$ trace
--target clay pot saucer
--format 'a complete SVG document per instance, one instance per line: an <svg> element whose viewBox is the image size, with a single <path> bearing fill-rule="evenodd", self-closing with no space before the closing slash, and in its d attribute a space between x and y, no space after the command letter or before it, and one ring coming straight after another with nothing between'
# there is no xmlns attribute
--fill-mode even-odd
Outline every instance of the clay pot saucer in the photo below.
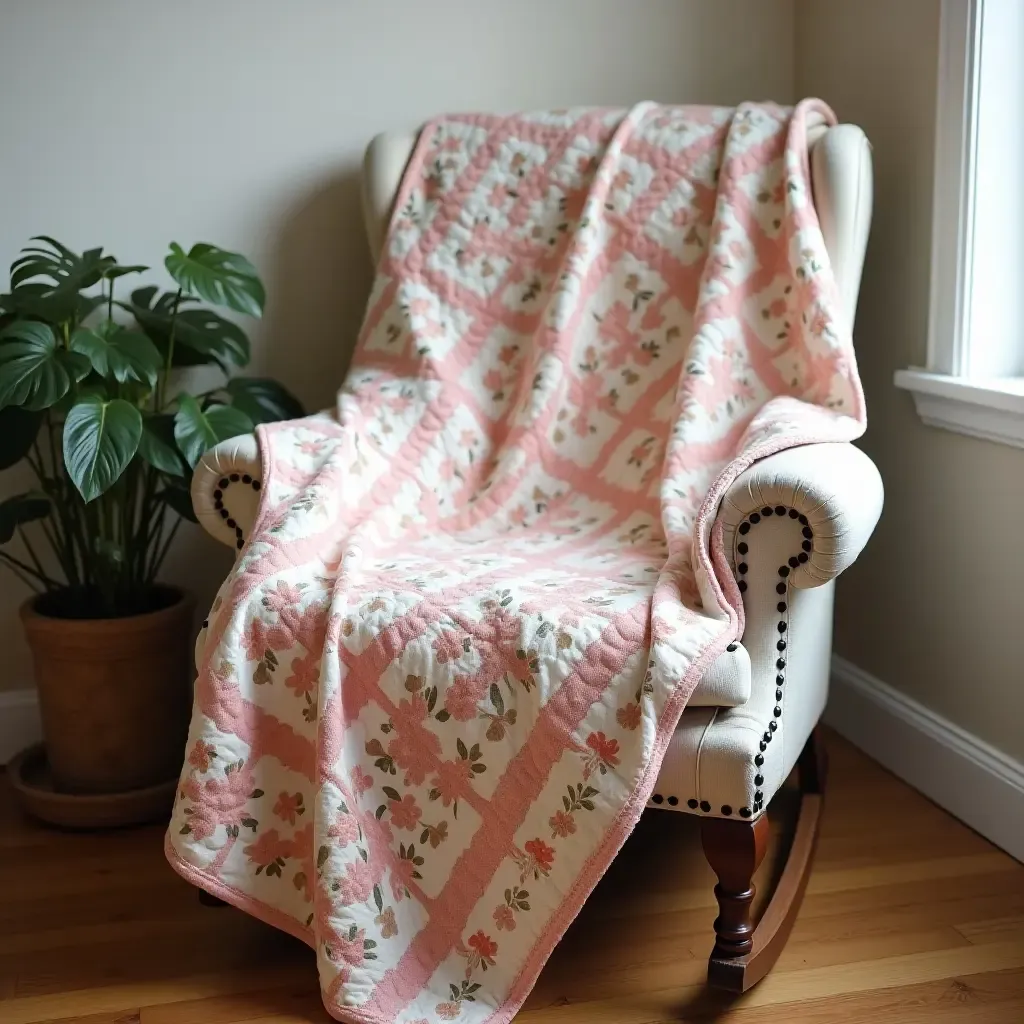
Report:
<svg viewBox="0 0 1024 1024"><path fill-rule="evenodd" d="M99 794L74 794L58 792L54 789L44 745L40 743L31 746L14 757L8 765L8 775L17 800L22 809L33 817L48 824L74 829L108 828L169 820L177 784L177 778L156 785L121 793Z"/></svg>

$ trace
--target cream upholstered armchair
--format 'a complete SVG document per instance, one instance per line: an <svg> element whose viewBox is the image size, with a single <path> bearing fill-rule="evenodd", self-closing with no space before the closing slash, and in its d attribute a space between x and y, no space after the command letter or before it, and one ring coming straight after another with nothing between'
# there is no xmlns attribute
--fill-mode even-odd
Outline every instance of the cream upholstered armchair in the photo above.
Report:
<svg viewBox="0 0 1024 1024"><path fill-rule="evenodd" d="M813 733L827 700L835 578L854 561L871 534L882 508L882 484L873 463L851 444L817 444L790 449L760 461L743 473L728 491L717 515L745 604L745 633L708 670L685 710L663 762L650 806L701 816L704 850L721 883L715 888L720 908L709 972L712 982L741 991L762 977L777 956L799 904L811 860L821 808L823 764ZM848 316L854 314L870 220L872 189L870 150L864 134L854 126L821 127L812 136L811 160L815 205ZM253 522L259 498L261 463L256 438L250 434L223 442L203 457L192 480L192 497L197 516L209 533L224 543L241 548ZM751 919L752 877L765 852L768 830L766 807L799 761L801 810L789 860L771 903L756 926ZM385 134L373 139L365 154L363 200L371 257L379 256L394 198L416 136Z"/></svg>

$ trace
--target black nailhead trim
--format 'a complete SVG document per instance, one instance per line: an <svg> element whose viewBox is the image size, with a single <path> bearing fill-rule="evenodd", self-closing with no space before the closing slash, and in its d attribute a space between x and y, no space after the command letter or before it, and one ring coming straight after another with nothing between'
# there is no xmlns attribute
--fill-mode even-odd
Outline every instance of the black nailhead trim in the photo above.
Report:
<svg viewBox="0 0 1024 1024"><path fill-rule="evenodd" d="M701 801L700 805L700 809L704 812L710 812L711 806L709 802L705 800L706 801Z"/></svg>
<svg viewBox="0 0 1024 1024"><path fill-rule="evenodd" d="M784 515L786 511L785 507L781 505L777 505L774 510L776 515L780 516Z"/></svg>
<svg viewBox="0 0 1024 1024"><path fill-rule="evenodd" d="M258 480L253 479L252 484L252 488L257 491L260 490L261 484L262 483Z"/></svg>
<svg viewBox="0 0 1024 1024"><path fill-rule="evenodd" d="M760 774L755 776L754 782L757 787L761 787L764 783L764 777Z"/></svg>
<svg viewBox="0 0 1024 1024"><path fill-rule="evenodd" d="M768 517L772 515L773 511L771 507L764 507L761 511L761 515L764 517Z"/></svg>
<svg viewBox="0 0 1024 1024"><path fill-rule="evenodd" d="M739 811L740 816L744 818L749 818L751 815L751 810L747 807L741 807Z"/></svg>
<svg viewBox="0 0 1024 1024"><path fill-rule="evenodd" d="M762 804L763 798L763 792L759 791L755 791L755 800L758 805Z"/></svg>
<svg viewBox="0 0 1024 1024"><path fill-rule="evenodd" d="M739 527L739 532L744 535L748 533L750 529L750 524L746 522L742 522Z"/></svg>
<svg viewBox="0 0 1024 1024"><path fill-rule="evenodd" d="M746 591L747 587L746 581L740 580L738 584L738 587L741 593Z"/></svg>
<svg viewBox="0 0 1024 1024"><path fill-rule="evenodd" d="M691 798L687 802L687 806L692 809L697 809L699 805L696 799Z"/></svg>
<svg viewBox="0 0 1024 1024"><path fill-rule="evenodd" d="M244 535L242 528L236 526L235 531L237 537L241 539Z"/></svg>
<svg viewBox="0 0 1024 1024"><path fill-rule="evenodd" d="M730 653L737 651L738 644L734 642L729 644L725 650Z"/></svg>
<svg viewBox="0 0 1024 1024"><path fill-rule="evenodd" d="M787 626L786 622L778 622L777 629L780 634L786 632Z"/></svg>
<svg viewBox="0 0 1024 1024"><path fill-rule="evenodd" d="M759 748L762 753L766 750L767 743L763 740L759 743Z"/></svg>
<svg viewBox="0 0 1024 1024"><path fill-rule="evenodd" d="M767 729L763 735L763 739L766 744L771 742L771 733Z"/></svg>
<svg viewBox="0 0 1024 1024"><path fill-rule="evenodd" d="M783 578L787 578L790 572L789 567L784 565L779 567L778 572L779 576Z"/></svg>
<svg viewBox="0 0 1024 1024"><path fill-rule="evenodd" d="M776 682L778 686L782 686L785 682L785 677L779 673L776 678Z"/></svg>
<svg viewBox="0 0 1024 1024"><path fill-rule="evenodd" d="M227 520L227 526L232 529L236 528L237 524L230 516Z"/></svg>
<svg viewBox="0 0 1024 1024"><path fill-rule="evenodd" d="M777 650L781 652L786 649L787 645L785 640L778 640L776 646Z"/></svg>
<svg viewBox="0 0 1024 1024"><path fill-rule="evenodd" d="M781 689L777 689L776 692L776 700L780 702L783 698L783 693Z"/></svg>
<svg viewBox="0 0 1024 1024"><path fill-rule="evenodd" d="M238 482L241 476L237 473L233 473L229 475L232 482Z"/></svg>
<svg viewBox="0 0 1024 1024"><path fill-rule="evenodd" d="M803 536L808 539L813 538L813 532L811 528L805 526L802 531Z"/></svg>
<svg viewBox="0 0 1024 1024"><path fill-rule="evenodd" d="M806 515L801 514L797 517L800 523L805 526L809 523Z"/></svg>
<svg viewBox="0 0 1024 1024"><path fill-rule="evenodd" d="M222 492L219 488L214 490L213 496L215 500L220 500L223 496Z"/></svg>
<svg viewBox="0 0 1024 1024"><path fill-rule="evenodd" d="M209 619L204 619L202 625L203 628L208 628L209 623Z"/></svg>
<svg viewBox="0 0 1024 1024"><path fill-rule="evenodd" d="M745 574L748 570L748 565L744 562L740 562L737 567L737 571L742 574Z"/></svg>
<svg viewBox="0 0 1024 1024"><path fill-rule="evenodd" d="M776 719L782 716L782 710L780 706L775 706L773 713Z"/></svg>
<svg viewBox="0 0 1024 1024"><path fill-rule="evenodd" d="M779 583L776 587L776 592L781 595L786 594L787 590L787 585L784 583Z"/></svg>
<svg viewBox="0 0 1024 1024"><path fill-rule="evenodd" d="M774 721L769 721L769 729L772 734L777 730L777 723Z"/></svg>
<svg viewBox="0 0 1024 1024"><path fill-rule="evenodd" d="M795 556L791 556L788 560L788 564L789 564L791 568L797 568L798 564L799 564L798 560Z"/></svg>
<svg viewBox="0 0 1024 1024"><path fill-rule="evenodd" d="M220 480L218 486L221 488L227 488L229 485L229 480L225 477Z"/></svg>
<svg viewBox="0 0 1024 1024"><path fill-rule="evenodd" d="M242 540L238 540L236 544L237 549L241 550L244 545L244 541Z"/></svg>
<svg viewBox="0 0 1024 1024"><path fill-rule="evenodd" d="M740 555L745 555L749 549L748 545L744 542L740 542L737 547L737 550Z"/></svg>
<svg viewBox="0 0 1024 1024"><path fill-rule="evenodd" d="M651 798L652 802L659 805L663 802L663 795L655 793Z"/></svg>
<svg viewBox="0 0 1024 1024"><path fill-rule="evenodd" d="M802 546L804 552L810 552L812 548L812 545L810 541L803 541L801 546Z"/></svg>
<svg viewBox="0 0 1024 1024"><path fill-rule="evenodd" d="M229 514L227 510L221 507L220 512L222 518L228 518Z"/></svg>
<svg viewBox="0 0 1024 1024"><path fill-rule="evenodd" d="M803 564L807 562L809 557L807 553L801 552L798 556L798 563Z"/></svg>
<svg viewBox="0 0 1024 1024"><path fill-rule="evenodd" d="M760 522L760 515L755 512L750 514L749 518L750 524L756 524Z"/></svg>
<svg viewBox="0 0 1024 1024"><path fill-rule="evenodd" d="M778 602L777 607L777 611L781 614L786 612L787 608L787 604L784 602Z"/></svg>
<svg viewBox="0 0 1024 1024"><path fill-rule="evenodd" d="M797 518L799 514L795 508L791 508L789 511L789 517L793 519Z"/></svg>
<svg viewBox="0 0 1024 1024"><path fill-rule="evenodd" d="M214 504L214 508L219 511L223 508L223 504L220 500L216 500Z"/></svg>
<svg viewBox="0 0 1024 1024"><path fill-rule="evenodd" d="M670 806L674 806L678 805L678 799L675 795L667 797L667 801Z"/></svg>
<svg viewBox="0 0 1024 1024"><path fill-rule="evenodd" d="M726 816L730 816L732 813L732 809L730 805L722 805L721 809L721 813Z"/></svg>
<svg viewBox="0 0 1024 1024"><path fill-rule="evenodd" d="M762 754L757 754L754 759L755 765L760 768L764 762L764 758Z"/></svg>
<svg viewBox="0 0 1024 1024"><path fill-rule="evenodd" d="M784 659L780 658L776 662L776 669L780 671L786 668L786 663Z"/></svg>
<svg viewBox="0 0 1024 1024"><path fill-rule="evenodd" d="M242 482L245 484L251 484L253 478L248 474L244 474L242 477Z"/></svg>

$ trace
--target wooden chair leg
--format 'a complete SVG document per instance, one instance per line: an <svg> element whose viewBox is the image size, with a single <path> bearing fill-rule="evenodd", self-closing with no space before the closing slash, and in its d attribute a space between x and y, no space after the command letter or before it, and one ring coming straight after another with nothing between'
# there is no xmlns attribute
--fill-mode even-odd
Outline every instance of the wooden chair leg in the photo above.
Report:
<svg viewBox="0 0 1024 1024"><path fill-rule="evenodd" d="M751 822L712 818L702 820L701 831L703 851L719 881L714 890L719 907L719 914L714 923L716 942L714 956L723 959L732 959L748 955L753 947L754 924L751 919L751 906L755 893L752 878L765 856L769 835L768 815L764 814Z"/></svg>

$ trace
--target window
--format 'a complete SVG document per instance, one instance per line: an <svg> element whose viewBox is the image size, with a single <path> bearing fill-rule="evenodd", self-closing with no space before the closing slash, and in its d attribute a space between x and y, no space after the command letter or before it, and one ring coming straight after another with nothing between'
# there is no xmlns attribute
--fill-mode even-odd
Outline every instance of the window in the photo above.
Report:
<svg viewBox="0 0 1024 1024"><path fill-rule="evenodd" d="M897 371L895 384L913 392L919 414L926 423L1024 448L1024 58L1024 4L1019 0L942 0L933 210L931 286L927 367Z"/></svg>

